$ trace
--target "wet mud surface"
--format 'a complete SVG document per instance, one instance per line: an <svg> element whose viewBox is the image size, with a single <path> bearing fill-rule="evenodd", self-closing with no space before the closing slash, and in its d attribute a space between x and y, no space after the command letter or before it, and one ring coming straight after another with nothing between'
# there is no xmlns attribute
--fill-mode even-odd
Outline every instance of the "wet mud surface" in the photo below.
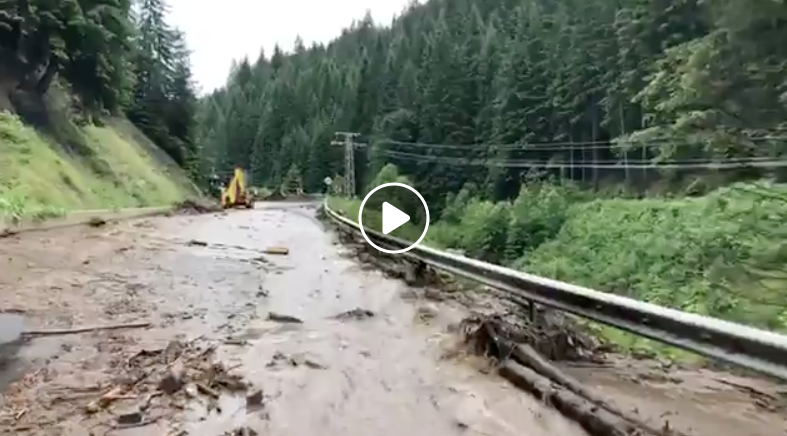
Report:
<svg viewBox="0 0 787 436"><path fill-rule="evenodd" d="M457 339L448 329L466 316L466 308L452 302L430 302L403 297L408 286L360 265L315 218L315 206L305 203L265 204L251 211L144 219L96 228L77 228L17 236L0 241L0 310L23 316L27 328L60 328L148 321L152 327L41 337L15 350L0 351L5 359L1 362L0 433L39 435L170 435L221 436L244 426L251 433L287 436L340 435L586 435L578 425L493 374L480 359L455 352ZM571 368L567 370L626 409L635 409L658 424L672 413L670 422L686 434L743 436L785 433L785 411L776 406L760 407L752 393L739 387L711 390L692 373L683 374L688 383L662 383L636 376L636 370L617 363L613 368ZM95 414L85 414L85 407L127 376L129 359L145 350L164 350L175 341L215 347L215 360L249 384L249 392L261 391L262 406L249 409L244 395L216 391L210 409L201 401L168 402L164 415L145 425L117 428L118 414L139 401L144 391L136 390ZM200 352L195 350L158 363L163 369ZM286 255L264 253L272 245L290 249ZM761 389L778 398L778 388L766 384Z"/></svg>

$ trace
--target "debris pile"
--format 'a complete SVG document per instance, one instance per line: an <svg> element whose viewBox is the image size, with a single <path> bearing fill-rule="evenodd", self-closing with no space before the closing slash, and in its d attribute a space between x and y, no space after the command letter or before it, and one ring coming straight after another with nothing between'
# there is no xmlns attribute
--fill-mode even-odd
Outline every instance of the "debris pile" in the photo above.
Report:
<svg viewBox="0 0 787 436"><path fill-rule="evenodd" d="M63 415L55 421L63 420L75 412L85 414L84 418L96 422L95 427L103 427L108 430L144 427L161 422L173 423L179 413L187 408L204 407L206 415L212 412L222 413L219 400L231 395L245 400L246 412L255 412L264 408L265 398L261 390L254 390L241 376L230 373L231 369L214 360L215 346L198 346L193 342L172 341L163 349L143 349L126 358L119 360L113 371L116 375L109 384L102 384L89 387L62 387L60 391L73 393L58 396L53 404L74 404L77 408L60 409ZM30 416L30 422L23 422L19 416L12 419L11 429L17 432L32 429L42 425L40 417ZM56 409L38 404L51 412ZM181 431L174 434L187 434Z"/></svg>
<svg viewBox="0 0 787 436"><path fill-rule="evenodd" d="M194 199L188 199L175 204L173 209L175 213L184 214L201 214L219 212L223 210L219 204L206 201L202 201Z"/></svg>
<svg viewBox="0 0 787 436"><path fill-rule="evenodd" d="M601 348L597 338L589 334L569 319L556 313L547 312L538 314L533 320L516 313L473 316L463 320L460 327L465 339L474 349L476 353L501 360L509 358L512 344L526 344L548 359L554 361L595 361L602 357L598 352Z"/></svg>
<svg viewBox="0 0 787 436"><path fill-rule="evenodd" d="M460 326L463 338L477 354L487 356L497 363L499 373L516 386L551 404L563 414L581 424L593 436L624 436L644 434L661 435L678 435L671 430L656 428L645 422L633 413L626 412L607 402L580 382L560 369L553 361L603 361L602 348L594 337L585 333L569 319L558 314L542 313L533 320L515 316L498 315L476 316L465 319Z"/></svg>

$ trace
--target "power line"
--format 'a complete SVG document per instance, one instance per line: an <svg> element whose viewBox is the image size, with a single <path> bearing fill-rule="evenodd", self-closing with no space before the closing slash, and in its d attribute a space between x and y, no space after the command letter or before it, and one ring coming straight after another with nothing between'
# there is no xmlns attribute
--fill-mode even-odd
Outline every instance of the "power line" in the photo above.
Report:
<svg viewBox="0 0 787 436"><path fill-rule="evenodd" d="M743 162L772 161L781 159L781 156L774 156L764 157L735 157L719 159L705 158L691 158L658 160L658 158L650 159L632 160L622 161L617 159L599 160L594 160L589 163L595 164L626 164L626 162L640 165L661 164L715 164L720 163ZM468 157L446 156L428 155L411 153L394 151L383 151L382 154L394 157L399 157L439 159L450 159L470 161L474 160L480 162L517 162L535 165L544 164L557 161L554 159L507 159Z"/></svg>
<svg viewBox="0 0 787 436"><path fill-rule="evenodd" d="M408 147L444 149L477 150L489 149L496 150L548 151L559 151L607 149L611 148L626 149L626 143L620 143L612 141L585 141L575 142L571 141L557 142L518 143L504 144L487 144L483 143L471 144L444 144L396 141L385 138L378 138L378 144L387 145L396 145ZM694 144L664 138L640 143L633 142L629 143L637 148L647 148L672 146L677 147L683 147L694 146ZM746 138L747 141L756 143L768 141L787 141L787 135L766 136Z"/></svg>
<svg viewBox="0 0 787 436"><path fill-rule="evenodd" d="M452 165L477 166L489 166L509 168L527 168L531 167L554 168L620 169L718 169L741 168L778 168L787 167L787 159L767 158L744 158L739 160L731 159L722 161L692 162L673 161L675 163L664 163L649 161L633 161L637 163L618 161L611 163L577 163L549 160L513 160L507 161L496 160L456 158L392 152L382 152L386 156L405 160L436 163Z"/></svg>

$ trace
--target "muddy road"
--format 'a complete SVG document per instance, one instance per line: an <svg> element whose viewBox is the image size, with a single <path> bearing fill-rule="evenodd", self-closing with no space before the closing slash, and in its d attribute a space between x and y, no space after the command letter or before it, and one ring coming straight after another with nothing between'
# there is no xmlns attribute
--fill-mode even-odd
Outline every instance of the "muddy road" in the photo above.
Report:
<svg viewBox="0 0 787 436"><path fill-rule="evenodd" d="M96 228L77 228L26 234L0 240L0 309L24 316L28 330L148 322L150 327L38 337L23 345L1 348L0 379L3 388L0 433L39 435L173 435L220 436L242 427L260 434L282 436L345 435L586 435L577 424L486 370L486 363L462 353L452 329L469 311L457 303L413 299L405 284L359 264L315 217L316 205L266 203L250 211L144 219ZM673 375L664 379L636 375L666 370L618 363L614 369L571 369L585 382L660 426L667 420L686 434L725 436L757 436L787 432L779 387L755 380L721 381L715 373L665 371ZM210 344L220 362L248 383L250 393L261 389L264 407L247 409L247 396L204 389L214 397L210 407L195 399L149 408L135 425L118 425L118 418L141 400L139 391L124 393L95 413L85 413L85 407L122 381L131 360L151 350L162 350L174 341ZM264 254L270 246L288 247L287 255Z"/></svg>

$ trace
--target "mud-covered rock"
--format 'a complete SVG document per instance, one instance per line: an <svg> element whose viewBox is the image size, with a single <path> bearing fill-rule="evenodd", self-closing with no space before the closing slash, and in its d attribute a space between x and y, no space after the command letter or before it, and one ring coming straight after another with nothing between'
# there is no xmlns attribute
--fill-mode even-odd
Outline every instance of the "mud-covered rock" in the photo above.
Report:
<svg viewBox="0 0 787 436"><path fill-rule="evenodd" d="M161 379L158 386L159 390L169 395L172 395L181 390L185 384L186 373L186 369L184 365L180 363L176 363L170 367L165 375Z"/></svg>
<svg viewBox="0 0 787 436"><path fill-rule="evenodd" d="M138 409L130 409L119 412L116 417L117 424L122 425L130 425L139 424L143 422L144 418L144 414Z"/></svg>
<svg viewBox="0 0 787 436"><path fill-rule="evenodd" d="M268 316L268 320L281 323L291 323L302 324L303 320L291 315L282 314L275 312L269 312Z"/></svg>
<svg viewBox="0 0 787 436"><path fill-rule="evenodd" d="M360 320L367 319L375 316L375 313L370 310L360 308L356 308L341 313L333 317L334 319L345 320L351 319Z"/></svg>

